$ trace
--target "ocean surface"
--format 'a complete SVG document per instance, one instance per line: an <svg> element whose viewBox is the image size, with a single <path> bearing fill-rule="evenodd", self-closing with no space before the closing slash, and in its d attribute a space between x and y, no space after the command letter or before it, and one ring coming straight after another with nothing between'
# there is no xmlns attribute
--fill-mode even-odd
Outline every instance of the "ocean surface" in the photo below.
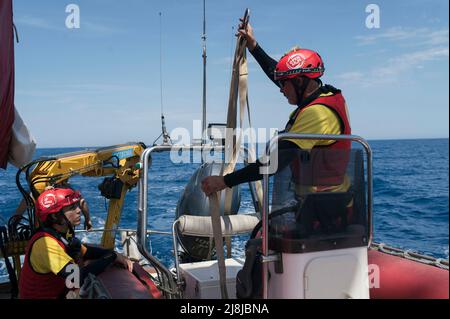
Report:
<svg viewBox="0 0 450 319"><path fill-rule="evenodd" d="M374 237L375 241L445 259L449 259L449 139L418 139L416 140L393 140L369 141L373 151L374 191ZM200 164L171 164L168 153L154 154L149 176L150 185L149 194L149 229L156 230L170 231L178 201L190 177ZM89 204L94 228L102 227L106 219L107 211L107 202L100 194L97 187L104 178L74 177L71 181L72 186L80 190ZM16 168L9 166L7 170L0 170L0 224L4 224L22 199L15 183ZM168 266L174 265L171 236L151 235L150 240L151 252ZM135 229L137 224L137 188L133 188L126 196L120 227ZM244 185L241 189L241 199L240 212L252 212L253 206L248 186ZM51 149L36 149L35 158L46 155L52 155L81 150L85 148L53 148ZM246 240L245 235L233 240L233 248L236 255L243 255L243 247ZM97 233L79 235L83 240L89 242L99 242L101 235ZM6 278L3 260L0 260L0 281Z"/></svg>

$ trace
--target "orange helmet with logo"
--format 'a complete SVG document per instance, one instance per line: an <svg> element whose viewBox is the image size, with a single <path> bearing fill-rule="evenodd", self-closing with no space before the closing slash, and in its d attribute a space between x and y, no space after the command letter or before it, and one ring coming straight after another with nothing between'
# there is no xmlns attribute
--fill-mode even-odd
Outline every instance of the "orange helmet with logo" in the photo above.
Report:
<svg viewBox="0 0 450 319"><path fill-rule="evenodd" d="M276 66L274 75L274 79L277 80L289 79L294 78L298 76L303 76L311 78L318 78L322 76L325 70L324 65L322 59L318 53L314 51L306 49L298 49L290 52L283 56L279 61Z"/></svg>
<svg viewBox="0 0 450 319"><path fill-rule="evenodd" d="M69 206L80 201L81 197L80 192L69 189L54 188L44 191L38 198L35 205L36 209L36 214L40 221L45 222L50 214L55 214L62 210L64 207Z"/></svg>

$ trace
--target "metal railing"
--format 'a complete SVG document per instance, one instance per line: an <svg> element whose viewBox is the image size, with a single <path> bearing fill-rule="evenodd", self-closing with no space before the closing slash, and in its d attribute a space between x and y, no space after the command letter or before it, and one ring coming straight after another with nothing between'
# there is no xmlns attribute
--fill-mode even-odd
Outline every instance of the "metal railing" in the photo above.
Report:
<svg viewBox="0 0 450 319"><path fill-rule="evenodd" d="M149 170L152 161L151 154L155 152L186 151L224 151L224 146L205 145L201 146L193 145L157 145L145 149L141 156L140 162L141 174L138 185L138 215L137 230L136 234L137 238L137 245L138 249L143 256L166 276L170 297L179 295L179 287L181 282L179 270L177 261L176 260L177 272L175 275L147 250L147 228L148 206L148 180ZM174 259L178 259L176 255Z"/></svg>
<svg viewBox="0 0 450 319"><path fill-rule="evenodd" d="M140 167L142 170L138 186L139 191L138 206L138 220L137 239L138 249L144 257L153 261L157 260L147 250L147 239L146 234L150 233L147 229L148 205L148 171L151 166L151 154L157 152L196 151L204 152L209 151L220 152L224 152L225 148L223 145L157 145L147 149L141 154ZM172 235L174 254L175 255L176 283L178 287L182 285L182 281L180 277L180 270L178 256L176 228L178 223L174 220L171 233L166 232L165 235ZM254 182L250 182L249 185L250 191L255 209L255 211L260 213L259 204L257 198ZM245 165L248 164L249 149L242 145L240 150L244 152ZM166 275L173 274L161 264L159 266L164 267Z"/></svg>
<svg viewBox="0 0 450 319"><path fill-rule="evenodd" d="M372 152L368 143L362 137L351 135L331 135L303 134L285 133L274 136L266 145L266 154L267 158L271 158L271 154L278 149L278 143L283 140L291 139L300 140L349 140L361 144L365 149L367 156L367 213L369 236L368 243L368 247L370 247L372 240L372 212L373 198L372 163ZM269 180L270 174L269 169L270 165L264 167L262 174L263 174L263 199L262 222L262 258L267 262L263 262L262 267L263 271L263 299L268 299L268 260L270 260L269 255L268 227L269 219Z"/></svg>
<svg viewBox="0 0 450 319"><path fill-rule="evenodd" d="M140 162L141 174L138 186L139 193L138 198L138 211L137 240L137 245L140 252L145 258L166 275L169 291L173 294L178 294L181 283L179 264L176 255L175 259L176 274L173 273L155 258L147 249L147 236L148 232L147 228L148 206L148 189L149 185L148 178L149 169L152 161L151 154L155 152L186 151L224 151L224 146L204 145L205 146L190 145L158 145L145 149L142 154ZM372 240L372 207L373 203L372 198L373 194L372 179L372 152L368 143L362 137L351 135L328 135L306 134L298 134L284 133L274 137L267 143L266 150L266 155L269 159L271 155L277 148L278 142L287 139L328 140L348 140L357 142L363 146L367 155L367 211L369 236L368 243L370 247ZM263 260L269 260L268 237L269 205L269 172L267 169L262 173L263 177L262 234L263 239L262 244ZM268 293L268 263L263 261L263 298L267 299ZM176 238L175 234L176 222L172 223L172 236L175 244Z"/></svg>
<svg viewBox="0 0 450 319"><path fill-rule="evenodd" d="M96 229L84 230L75 230L76 235L77 234L82 233L91 234L89 233L104 232L119 232L136 233L137 231L136 229L124 228L110 229L94 228ZM172 235L172 233L171 232L155 230L148 230L145 232L149 235Z"/></svg>

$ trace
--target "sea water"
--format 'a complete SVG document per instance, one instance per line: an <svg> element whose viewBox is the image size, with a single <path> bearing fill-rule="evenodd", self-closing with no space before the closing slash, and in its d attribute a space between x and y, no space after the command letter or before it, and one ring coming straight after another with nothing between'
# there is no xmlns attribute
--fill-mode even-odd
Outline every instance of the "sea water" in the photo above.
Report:
<svg viewBox="0 0 450 319"><path fill-rule="evenodd" d="M418 139L416 140L392 140L368 141L373 151L374 195L373 215L374 227L374 241L405 249L441 258L449 259L449 139ZM149 208L148 229L170 231L175 214L176 206L187 182L200 164L172 164L168 153L155 153L149 175ZM70 180L73 187L80 190L89 205L94 228L103 227L107 214L107 200L101 196L98 187L104 177L75 177ZM0 169L0 224L4 224L16 208L21 199L21 195L15 184L16 168L10 165L6 171ZM171 236L153 234L150 238L150 248L153 254L169 267L174 265ZM137 221L137 188L133 188L126 196L120 227L136 229ZM241 188L241 198L240 213L250 212L254 210L248 186L244 185ZM81 150L84 148L44 148L36 150L35 158ZM234 254L242 256L246 235L233 240ZM102 235L98 233L80 235L85 242L99 242ZM0 259L0 280L7 277L3 262Z"/></svg>

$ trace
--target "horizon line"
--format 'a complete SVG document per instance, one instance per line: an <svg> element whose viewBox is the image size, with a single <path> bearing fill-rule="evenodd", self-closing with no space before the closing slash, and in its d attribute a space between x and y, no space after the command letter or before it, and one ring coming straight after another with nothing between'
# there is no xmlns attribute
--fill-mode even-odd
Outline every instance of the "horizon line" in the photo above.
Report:
<svg viewBox="0 0 450 319"><path fill-rule="evenodd" d="M372 142L381 141L398 141L419 140L432 140L445 139L449 139L449 137L419 137L417 138L381 138L367 139L367 141L374 141ZM105 147L105 145L92 145L90 146L48 146L36 147L36 149L55 149L60 148L58 149L71 148L94 148ZM134 143L143 142L141 141L134 141L130 142L125 142L123 143L106 145L106 146L119 145L119 144ZM144 142L144 143L148 148L151 143L148 144ZM260 144L266 144L264 143L257 143Z"/></svg>

